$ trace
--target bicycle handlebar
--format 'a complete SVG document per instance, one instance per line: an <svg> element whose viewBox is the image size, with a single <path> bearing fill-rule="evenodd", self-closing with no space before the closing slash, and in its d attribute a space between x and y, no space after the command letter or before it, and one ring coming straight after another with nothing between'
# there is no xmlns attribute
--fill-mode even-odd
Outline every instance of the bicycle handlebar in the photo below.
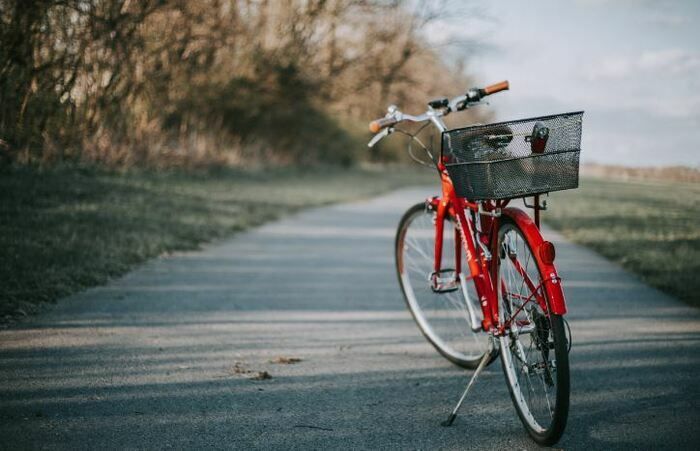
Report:
<svg viewBox="0 0 700 451"><path fill-rule="evenodd" d="M373 133L377 133L382 129L395 124L399 122L395 117L389 117L387 118L382 118L372 121L369 125L369 130Z"/></svg>
<svg viewBox="0 0 700 451"><path fill-rule="evenodd" d="M460 111L468 108L470 104L477 104L484 97L502 91L509 89L509 82L506 80L485 87L481 89L475 88L468 91L466 95L456 97L447 103L447 105L441 110L435 111L431 107L427 113L419 116L414 116L406 115L398 111L392 111L385 117L370 122L369 129L372 133L378 133L383 129L396 124L404 120L408 120L416 122L430 119L430 114L441 116L447 115L452 111Z"/></svg>
<svg viewBox="0 0 700 451"><path fill-rule="evenodd" d="M507 80L497 83L493 84L483 88L483 91L485 95L490 95L504 90L508 90L509 88L509 82Z"/></svg>

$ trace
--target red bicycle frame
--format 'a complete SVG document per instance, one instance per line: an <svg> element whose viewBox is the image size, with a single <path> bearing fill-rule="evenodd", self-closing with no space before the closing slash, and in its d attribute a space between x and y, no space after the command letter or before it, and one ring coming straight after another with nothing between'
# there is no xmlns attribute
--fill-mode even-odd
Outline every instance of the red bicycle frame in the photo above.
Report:
<svg viewBox="0 0 700 451"><path fill-rule="evenodd" d="M566 312L566 303L558 274L553 264L554 258L554 245L542 238L539 229L539 198L535 198L535 222L521 209L510 207L506 208L509 201L488 201L480 203L471 202L457 195L443 162L439 161L438 166L442 187L442 196L428 199L428 206L436 213L434 274L440 274L442 266L442 255L445 218L449 215L456 220L455 237L455 276L460 278L462 264L461 260L462 250L465 254L470 276L474 281L483 316L482 327L484 331L494 330L496 335L502 334L510 325L510 319L500 323L498 307L498 286L493 283L498 276L498 230L501 216L505 216L518 225L530 246L540 273L546 276L542 281L534 281L524 269L516 257L510 257L517 271L521 274L531 294L523 303L522 307L533 299L539 303L544 312L562 315ZM478 224L465 214L467 210L471 211ZM518 310L511 317L517 317ZM462 242L463 249L459 249Z"/></svg>

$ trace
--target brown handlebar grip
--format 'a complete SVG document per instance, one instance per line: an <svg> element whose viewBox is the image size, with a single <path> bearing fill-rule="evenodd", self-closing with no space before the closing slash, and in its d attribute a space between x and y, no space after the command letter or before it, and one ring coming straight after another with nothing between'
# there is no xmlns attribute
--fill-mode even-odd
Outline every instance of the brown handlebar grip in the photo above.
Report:
<svg viewBox="0 0 700 451"><path fill-rule="evenodd" d="M396 119L392 118L382 118L372 121L369 125L369 130L373 133L377 133L382 129L389 126L393 125L397 123Z"/></svg>
<svg viewBox="0 0 700 451"><path fill-rule="evenodd" d="M490 95L504 90L508 90L509 88L509 83L507 80L501 82L490 85L484 88L483 89L483 90L486 95Z"/></svg>

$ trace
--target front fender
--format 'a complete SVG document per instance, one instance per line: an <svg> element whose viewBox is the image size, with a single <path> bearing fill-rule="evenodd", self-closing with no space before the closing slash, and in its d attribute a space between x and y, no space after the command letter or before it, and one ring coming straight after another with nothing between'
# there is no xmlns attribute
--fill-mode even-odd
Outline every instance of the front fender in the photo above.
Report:
<svg viewBox="0 0 700 451"><path fill-rule="evenodd" d="M567 312L565 299L560 279L554 264L543 261L540 254L540 246L545 242L537 226L527 213L520 209L512 207L509 207L502 210L502 215L506 216L516 224L522 232L530 246L537 265L541 273L545 279L544 285L550 304L551 312L558 315L563 315Z"/></svg>

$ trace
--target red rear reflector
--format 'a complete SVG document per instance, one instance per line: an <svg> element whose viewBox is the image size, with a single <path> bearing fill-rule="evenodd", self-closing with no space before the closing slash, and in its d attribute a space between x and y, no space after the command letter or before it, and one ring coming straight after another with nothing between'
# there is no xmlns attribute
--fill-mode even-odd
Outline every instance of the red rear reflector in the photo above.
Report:
<svg viewBox="0 0 700 451"><path fill-rule="evenodd" d="M553 244L548 241L544 241L539 247L539 256L543 263L550 265L552 264L555 258L555 248Z"/></svg>

